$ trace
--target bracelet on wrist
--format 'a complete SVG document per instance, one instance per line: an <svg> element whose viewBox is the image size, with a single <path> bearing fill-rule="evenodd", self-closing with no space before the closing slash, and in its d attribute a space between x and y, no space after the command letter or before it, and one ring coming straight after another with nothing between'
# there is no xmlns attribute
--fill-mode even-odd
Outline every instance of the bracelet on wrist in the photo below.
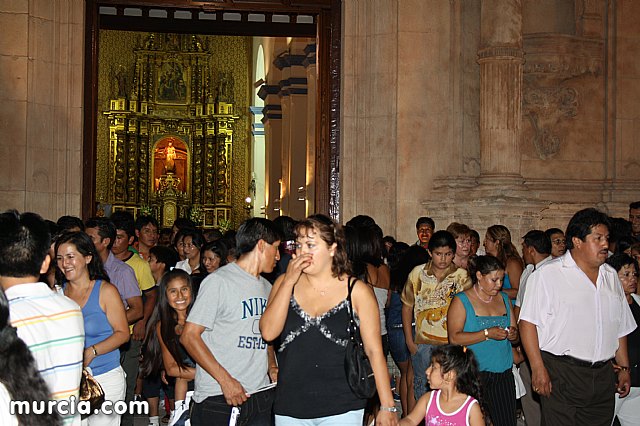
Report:
<svg viewBox="0 0 640 426"><path fill-rule="evenodd" d="M393 413L397 413L398 411L398 409L394 406L390 407L380 406L378 410L385 411Z"/></svg>
<svg viewBox="0 0 640 426"><path fill-rule="evenodd" d="M621 371L625 371L629 372L629 367L627 366L618 366L619 370Z"/></svg>
<svg viewBox="0 0 640 426"><path fill-rule="evenodd" d="M91 346L94 356L98 356L98 353L96 348L95 345L93 345Z"/></svg>
<svg viewBox="0 0 640 426"><path fill-rule="evenodd" d="M484 331L485 340L489 340L489 336L488 335L489 333L487 328L485 328Z"/></svg>

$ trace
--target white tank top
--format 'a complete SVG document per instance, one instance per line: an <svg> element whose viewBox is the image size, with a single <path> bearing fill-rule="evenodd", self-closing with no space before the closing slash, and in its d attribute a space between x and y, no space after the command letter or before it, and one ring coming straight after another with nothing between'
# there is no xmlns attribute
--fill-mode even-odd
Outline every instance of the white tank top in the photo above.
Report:
<svg viewBox="0 0 640 426"><path fill-rule="evenodd" d="M376 287L373 287L374 292L378 305L381 324L381 335L385 335L387 334L385 314L384 311L388 296L388 289L384 289Z"/></svg>

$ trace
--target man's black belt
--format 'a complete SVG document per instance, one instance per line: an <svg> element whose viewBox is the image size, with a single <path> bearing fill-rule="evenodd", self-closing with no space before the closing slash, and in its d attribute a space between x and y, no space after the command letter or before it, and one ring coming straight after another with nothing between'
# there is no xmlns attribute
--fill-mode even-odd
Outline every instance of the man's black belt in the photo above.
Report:
<svg viewBox="0 0 640 426"><path fill-rule="evenodd" d="M602 361L598 361L593 363L589 361L583 360L566 355L559 356L545 351L542 351L547 355L559 361L563 362L577 366L595 369L601 368L611 363L613 359Z"/></svg>

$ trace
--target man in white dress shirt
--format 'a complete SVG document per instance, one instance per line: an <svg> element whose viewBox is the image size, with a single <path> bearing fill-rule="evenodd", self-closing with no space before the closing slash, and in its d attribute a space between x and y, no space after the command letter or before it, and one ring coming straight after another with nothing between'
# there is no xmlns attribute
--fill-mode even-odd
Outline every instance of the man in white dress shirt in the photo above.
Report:
<svg viewBox="0 0 640 426"><path fill-rule="evenodd" d="M523 236L522 249L522 254L526 267L521 276L517 296L514 305L514 314L518 319L527 284L528 278L541 267L552 259L551 252L551 241L548 235L544 231L538 230L532 230ZM531 384L531 372L528 360L519 364L519 370L520 376L526 389L526 393L520 398L527 426L539 426L541 423L541 417L539 400L538 396L533 392Z"/></svg>
<svg viewBox="0 0 640 426"><path fill-rule="evenodd" d="M562 256L549 262L530 276L520 315L520 328L521 338L532 369L532 387L541 397L543 423L547 425L610 425L613 417L615 390L623 397L631 390L626 337L636 326L616 271L604 263L608 254L609 220L605 214L593 208L579 211L570 220L566 233L568 251Z"/></svg>

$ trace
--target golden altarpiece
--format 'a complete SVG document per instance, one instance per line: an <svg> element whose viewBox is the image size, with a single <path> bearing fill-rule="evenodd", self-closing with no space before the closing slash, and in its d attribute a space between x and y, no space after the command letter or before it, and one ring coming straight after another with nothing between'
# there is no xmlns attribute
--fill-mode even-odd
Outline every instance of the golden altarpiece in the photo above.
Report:
<svg viewBox="0 0 640 426"><path fill-rule="evenodd" d="M127 210L136 215L140 213L155 214L162 227L170 227L177 216L190 217L207 229L231 220L231 177L234 124L239 117L234 114L233 85L233 74L215 70L207 39L192 35L148 33L139 38L139 45L133 49L133 65L112 67L108 110L103 112L108 122L109 141L108 172L110 183L106 191L106 204L112 211Z"/></svg>

